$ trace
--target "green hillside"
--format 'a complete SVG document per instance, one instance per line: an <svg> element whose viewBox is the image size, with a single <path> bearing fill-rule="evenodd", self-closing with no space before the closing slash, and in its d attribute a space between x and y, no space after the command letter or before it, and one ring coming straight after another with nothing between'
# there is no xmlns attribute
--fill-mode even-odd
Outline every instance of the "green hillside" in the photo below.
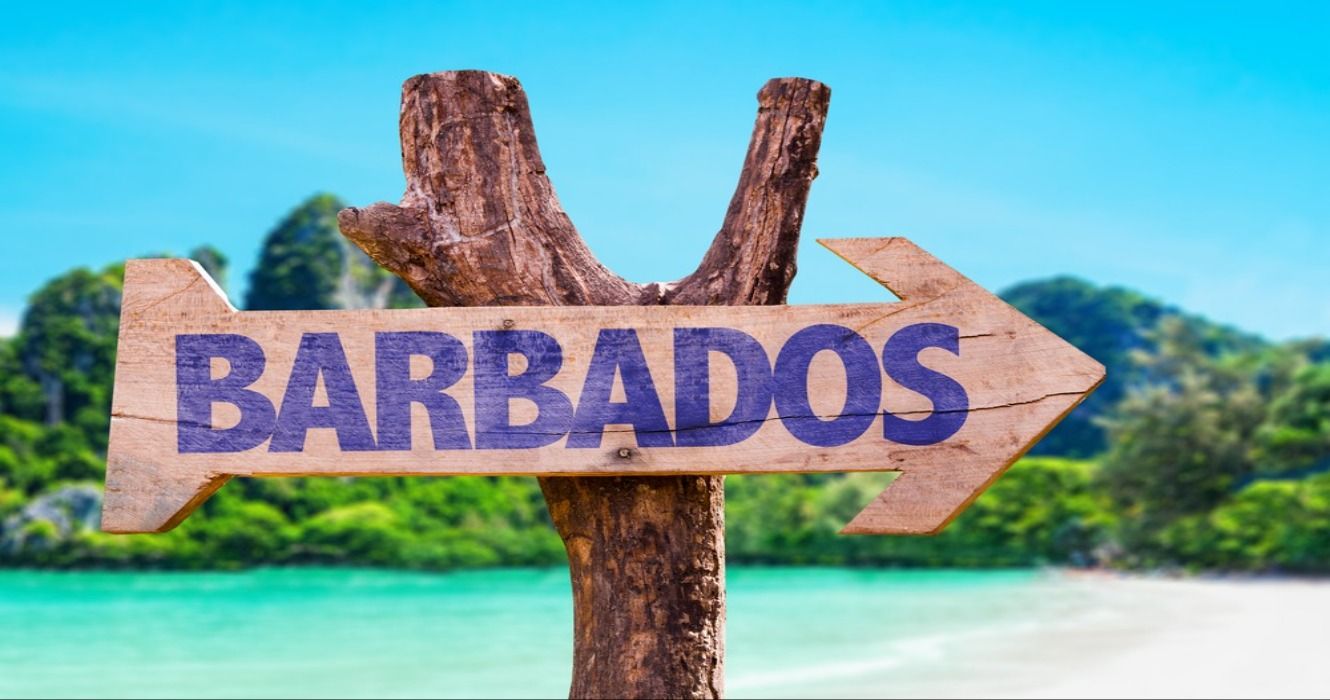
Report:
<svg viewBox="0 0 1330 700"><path fill-rule="evenodd" d="M1167 320L1175 320L1189 327L1203 340L1207 355L1216 356L1228 353L1258 351L1266 345L1259 337L1210 322L1130 290L1119 287L1098 287L1077 278L1065 276L1016 284L999 295L1015 307L1104 364L1108 374L1102 386L1032 450L1032 454L1043 454L1088 457L1102 452L1108 445L1105 427L1100 423L1132 388L1146 382L1142 367L1133 359L1140 353L1150 354L1157 349L1156 336L1161 324Z"/></svg>

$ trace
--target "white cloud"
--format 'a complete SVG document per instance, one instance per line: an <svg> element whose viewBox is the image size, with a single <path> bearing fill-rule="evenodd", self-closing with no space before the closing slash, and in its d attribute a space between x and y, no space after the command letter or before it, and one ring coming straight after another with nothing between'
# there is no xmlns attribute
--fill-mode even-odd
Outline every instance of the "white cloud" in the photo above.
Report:
<svg viewBox="0 0 1330 700"><path fill-rule="evenodd" d="M0 338L5 338L12 337L17 331L20 319L18 312L12 310L8 308L0 307Z"/></svg>

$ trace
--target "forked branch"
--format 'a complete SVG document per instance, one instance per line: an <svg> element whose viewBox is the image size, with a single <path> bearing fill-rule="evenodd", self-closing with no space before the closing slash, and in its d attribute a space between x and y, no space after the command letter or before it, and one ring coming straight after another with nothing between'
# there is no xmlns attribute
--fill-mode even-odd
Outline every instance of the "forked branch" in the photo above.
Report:
<svg viewBox="0 0 1330 700"><path fill-rule="evenodd" d="M516 78L466 70L415 76L404 84L400 125L406 190L400 205L380 203L339 213L341 231L386 268L403 278L431 306L530 305L728 304L782 304L794 273L798 238L829 100L829 88L815 81L793 78L771 80L759 93L759 111L739 182L720 230L697 270L677 283L639 285L621 279L595 259L560 206L538 150L525 94ZM575 608L575 652L572 697L717 697L723 692L724 560L723 478L717 476L541 478L552 519L568 550Z"/></svg>

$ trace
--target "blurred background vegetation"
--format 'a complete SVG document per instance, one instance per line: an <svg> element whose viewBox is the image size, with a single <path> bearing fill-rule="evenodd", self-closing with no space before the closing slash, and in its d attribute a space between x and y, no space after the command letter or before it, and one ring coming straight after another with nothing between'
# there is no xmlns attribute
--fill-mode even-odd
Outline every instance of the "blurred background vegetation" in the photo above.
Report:
<svg viewBox="0 0 1330 700"><path fill-rule="evenodd" d="M1186 313L1129 290L1063 277L1020 284L1002 294L1007 301L1107 365L1108 381L941 535L932 538L840 537L836 531L889 482L890 474L732 476L727 482L728 558L737 563L888 566L1007 567L1045 564L1150 569L1330 572L1330 341L1318 339L1278 344ZM0 340L0 566L225 569L262 565L343 564L427 569L559 563L564 556L534 478L236 479L177 530L158 536L112 536L97 532L123 269L118 265L101 270L74 269L33 292L16 336ZM319 194L300 204L268 234L244 301L247 309L383 308L419 305L412 292L339 236L335 216L342 202ZM228 260L206 245L189 253L225 286Z"/></svg>

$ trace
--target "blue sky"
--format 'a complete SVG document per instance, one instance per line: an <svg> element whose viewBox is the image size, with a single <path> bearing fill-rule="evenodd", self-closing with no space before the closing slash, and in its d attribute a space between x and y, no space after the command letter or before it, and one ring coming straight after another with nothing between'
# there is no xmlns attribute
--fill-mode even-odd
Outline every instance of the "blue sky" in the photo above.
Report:
<svg viewBox="0 0 1330 700"><path fill-rule="evenodd" d="M1212 317L1278 338L1327 334L1330 323L1330 3L1179 4L1058 2L1023 4L908 2L728 5L352 3L282 3L6 3L0 30L0 332L11 331L28 293L64 269L211 242L233 258L231 293L238 297L263 235L289 208L314 191L332 191L353 204L398 200L402 187L396 124L399 84L413 73L474 67L516 75L527 89L543 154L564 205L596 253L621 275L640 281L678 278L695 267L721 220L746 148L759 86L770 76L803 75L830 84L833 94L792 302L885 299L885 293L813 243L813 237L905 234L990 289L1061 273L1129 286Z"/></svg>

